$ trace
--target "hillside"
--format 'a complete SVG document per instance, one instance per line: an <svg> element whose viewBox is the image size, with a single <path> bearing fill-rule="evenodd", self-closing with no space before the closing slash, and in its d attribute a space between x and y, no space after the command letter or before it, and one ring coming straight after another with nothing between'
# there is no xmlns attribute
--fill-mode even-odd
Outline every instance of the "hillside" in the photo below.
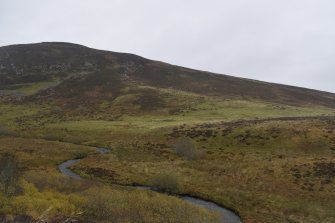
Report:
<svg viewBox="0 0 335 223"><path fill-rule="evenodd" d="M123 95L135 95L140 103L149 103L164 107L164 101L159 95L156 88L172 89L180 91L189 92L210 96L217 96L228 99L236 99L253 100L290 105L307 106L323 106L335 108L335 94L313 90L270 83L199 71L150 60L135 55L97 50L74 44L66 43L52 43L45 43L6 46L0 48L0 89L3 94L10 94L22 96L26 94L35 96L32 98L52 98L60 100L64 103L76 103L84 97L87 104L105 100L111 101ZM152 89L138 89L142 86Z"/></svg>
<svg viewBox="0 0 335 223"><path fill-rule="evenodd" d="M189 69L143 58L135 55L98 50L70 43L39 43L0 47L0 222L10 219L24 219L28 222L62 222L69 221L105 223L110 222L172 222L236 223L240 219L245 223L272 223L293 222L300 223L335 222L334 204L335 200L335 94L314 90L234 77ZM235 213L235 221L222 221L223 214L180 199L189 196L214 203ZM140 190L137 185L154 188L154 191Z"/></svg>

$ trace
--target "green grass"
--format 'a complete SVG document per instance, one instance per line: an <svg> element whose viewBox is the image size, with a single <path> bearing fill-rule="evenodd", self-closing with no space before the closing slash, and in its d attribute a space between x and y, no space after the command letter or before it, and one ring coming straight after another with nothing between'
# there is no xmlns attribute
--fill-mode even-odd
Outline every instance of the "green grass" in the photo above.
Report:
<svg viewBox="0 0 335 223"><path fill-rule="evenodd" d="M163 174L174 174L180 181L182 192L214 201L238 211L246 222L330 222L335 218L330 207L334 205L334 182L324 184L328 179L327 170L318 170L326 175L318 176L313 175L314 168L320 168L333 162L335 131L332 119L333 110L321 107L298 107L251 101L221 99L165 90L164 95L165 105L154 111L145 112L127 102L134 100L134 94L114 102L103 101L95 112L75 112L69 108L58 114L51 113L50 104L1 104L0 123L15 131L16 135L27 139L13 140L9 138L2 138L2 151L14 149L24 165L29 167L29 174L44 173L57 174L55 167L59 161L87 154L91 154L75 166L75 170L82 175L95 180L100 180L106 184L114 183L123 184L150 184L150 179ZM177 138L191 136L197 148L204 156L198 160L188 160L176 155L171 147ZM111 153L104 155L91 153L86 148L82 151L80 146L67 151L66 148L72 148L73 144L63 144L63 142L112 148ZM280 120L238 123L239 120L252 120L281 117L307 117L310 116L330 117L324 120L320 118L290 121ZM132 110L120 115L120 108ZM37 185L41 180L29 180ZM302 179L296 179L297 174L303 175ZM94 170L104 170L102 175ZM178 110L170 113L174 106ZM172 100L179 94L178 101ZM312 176L307 176L309 172L313 172ZM80 190L75 187L74 191Z"/></svg>
<svg viewBox="0 0 335 223"><path fill-rule="evenodd" d="M13 90L9 90L10 93L10 91L24 94L25 95L32 95L36 93L41 90L51 87L56 86L59 82L59 80L58 79L54 79L52 80L46 81L33 83L21 85L12 85L11 87L15 89Z"/></svg>
<svg viewBox="0 0 335 223"><path fill-rule="evenodd" d="M4 125L13 125L19 119L25 117L33 116L37 114L39 112L45 110L45 108L38 105L32 104L17 105L6 103L0 103L0 123Z"/></svg>
<svg viewBox="0 0 335 223"><path fill-rule="evenodd" d="M180 113L172 115L161 113L150 115L146 114L140 115L123 115L112 121L106 120L108 114L113 115L113 111L100 112L103 116L67 116L55 118L48 116L43 127L33 128L28 132L21 132L26 137L34 137L71 142L108 147L124 147L123 144L130 138L135 138L139 141L144 141L148 134L152 135L153 140L162 138L162 134L158 134L176 126L187 125L192 125L204 123L213 123L226 122L243 119L245 120L261 118L306 116L331 115L333 111L323 108L309 108L286 106L281 106L274 104L266 104L257 102L235 101L220 101L211 99L211 101L206 101L196 105L194 109L182 111ZM43 120L43 116L40 120L39 121Z"/></svg>
<svg viewBox="0 0 335 223"><path fill-rule="evenodd" d="M144 131L158 128L182 125L183 124L194 124L206 122L229 121L240 119L249 119L275 117L317 116L324 115L332 115L334 111L324 108L308 108L302 107L282 106L274 104L268 104L235 100L237 101L228 101L213 100L196 105L190 110L186 109L182 110L180 114L166 116L166 114L131 116L129 115L124 115L117 120L113 121L99 120L84 120L60 122L47 125L47 127L54 128L67 128L70 130L87 130L91 131L102 130L111 131L125 129L130 132L139 129Z"/></svg>
<svg viewBox="0 0 335 223"><path fill-rule="evenodd" d="M11 187L15 196L7 197L9 193L0 185L0 215L29 215L35 219L44 215L54 222L64 222L73 219L80 221L120 222L212 222L216 214L187 204L179 199L151 192L138 191L114 184L151 184L171 192L171 188L179 187L175 191L214 201L237 211L245 223L304 223L335 222L334 205L335 197L335 126L334 95L310 90L206 73L147 60L125 54L121 55L58 43L37 44L32 49L36 55L43 53L52 65L57 60L64 71L48 65L48 73L38 72L33 67L25 69L25 75L11 75L9 67L5 69L4 83L21 83L14 85L2 86L0 101L0 155L11 153L16 157L21 171L20 181ZM62 176L57 169L57 165L65 160L85 157L72 168L89 181L75 181ZM177 152L172 147L178 139L189 137L196 147L193 151L200 155L195 159ZM110 147L110 154L99 154L90 146ZM53 89L41 97L34 97L42 90L50 87ZM39 58L32 55L30 59L31 65L40 64ZM21 50L21 46L14 46L14 51ZM81 61L85 62L85 67L79 68ZM38 82L49 76L49 81ZM292 120L283 117L301 117ZM283 119L263 120L278 117ZM126 71L128 75L118 75ZM130 61L127 65L121 61Z"/></svg>
<svg viewBox="0 0 335 223"><path fill-rule="evenodd" d="M30 139L7 137L0 137L0 155L10 153L15 155L21 170L20 175L20 180L17 186L21 188L19 193L11 197L7 197L2 194L0 183L0 214L4 214L8 216L27 215L36 220L43 216L48 221L65 221L66 219L105 222L132 222L136 221L145 222L160 222L164 220L166 222L174 222L178 221L187 222L193 222L199 219L203 222L217 222L218 217L216 213L198 207L187 203L177 198L150 192L133 189L127 187L107 186L88 181L79 181L73 180L62 175L56 169L57 165L65 160L77 158L78 154L86 156L95 151L94 148L66 143L42 140L38 139Z"/></svg>
<svg viewBox="0 0 335 223"><path fill-rule="evenodd" d="M228 135L221 137L221 131L225 130L225 125L214 125L210 128L202 126L196 127L194 131L206 131L210 129L216 132L214 137L208 137L205 142L201 136L193 138L198 148L205 152L206 156L202 160L190 161L179 157L174 154L167 140L165 140L166 148L161 149L155 145L162 142L162 137L157 137L157 133L148 133L145 141L139 142L135 146L132 139L127 145L133 149L114 149L110 155L89 157L75 167L84 174L92 168L113 170L117 175L110 181L114 183L129 184L135 183L144 184L150 184L150 179L160 174L168 172L177 176L181 181L183 192L215 201L239 211L244 220L252 222L332 222L335 218L332 212L335 185L334 181L324 184L323 181L331 177L326 170L315 171L315 162L335 164L333 157L335 146L333 139L335 140L334 121L324 121L316 119L303 121L270 121L262 123L243 126L234 126ZM294 167L304 176L300 179L295 177ZM185 130L192 131L191 126L187 126ZM148 148L147 142L153 143ZM304 175L311 171L311 176Z"/></svg>

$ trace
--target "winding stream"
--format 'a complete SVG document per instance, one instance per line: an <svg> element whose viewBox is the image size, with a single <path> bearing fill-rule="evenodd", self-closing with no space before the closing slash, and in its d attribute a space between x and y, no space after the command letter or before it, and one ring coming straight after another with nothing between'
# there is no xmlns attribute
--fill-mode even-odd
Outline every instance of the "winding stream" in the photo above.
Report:
<svg viewBox="0 0 335 223"><path fill-rule="evenodd" d="M222 223L242 223L242 221L240 217L232 211L228 209L218 205L216 203L207 201L197 198L189 196L180 196L181 199L192 204L202 207L206 209L215 211L221 214L222 215L221 220ZM64 175L72 178L78 180L84 180L83 178L69 169L69 167L70 167L81 160L82 159L75 159L73 160L69 160L62 163L58 166L59 171ZM135 186L133 187L142 190L151 190L156 192L158 192L147 186ZM102 154L108 153L109 151L108 149L102 148L97 148L96 151Z"/></svg>

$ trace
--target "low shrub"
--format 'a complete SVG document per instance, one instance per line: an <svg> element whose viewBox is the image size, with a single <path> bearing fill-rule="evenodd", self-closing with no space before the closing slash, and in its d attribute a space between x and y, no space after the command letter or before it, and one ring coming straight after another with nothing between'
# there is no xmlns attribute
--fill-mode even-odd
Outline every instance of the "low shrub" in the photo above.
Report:
<svg viewBox="0 0 335 223"><path fill-rule="evenodd" d="M8 127L0 126L0 136L12 136L15 134L7 128Z"/></svg>
<svg viewBox="0 0 335 223"><path fill-rule="evenodd" d="M54 114L60 115L64 113L62 112L64 112L62 108L58 106L53 106L51 109L51 113Z"/></svg>
<svg viewBox="0 0 335 223"><path fill-rule="evenodd" d="M181 156L189 160L193 160L202 158L203 157L203 153L197 150L191 139L187 138L180 138L174 143L172 147L173 147L174 151L177 155Z"/></svg>
<svg viewBox="0 0 335 223"><path fill-rule="evenodd" d="M6 197L11 196L16 194L19 193L20 189L18 184L19 174L19 168L18 163L16 157L10 154L6 154L0 157L0 192L4 194Z"/></svg>
<svg viewBox="0 0 335 223"><path fill-rule="evenodd" d="M172 174L159 174L152 178L149 183L154 189L167 193L172 194L178 194L181 190L181 188L179 182L178 177Z"/></svg>

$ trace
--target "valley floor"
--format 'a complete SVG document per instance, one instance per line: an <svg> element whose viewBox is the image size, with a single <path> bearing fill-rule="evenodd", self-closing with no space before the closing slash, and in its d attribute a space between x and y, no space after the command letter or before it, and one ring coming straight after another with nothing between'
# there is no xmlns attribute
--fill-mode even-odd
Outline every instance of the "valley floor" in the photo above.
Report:
<svg viewBox="0 0 335 223"><path fill-rule="evenodd" d="M28 215L36 219L46 214L51 218L94 219L103 223L113 218L117 222L193 222L196 218L203 222L217 222L217 214L193 206L171 196L119 187L113 184L155 186L168 192L191 195L215 202L238 212L245 223L282 222L334 222L335 188L335 119L333 110L322 108L308 108L240 101L206 101L169 115L163 113L134 115L124 115L110 119L107 113L103 113L74 115L70 113L54 113L48 104L32 104L18 105L7 103L1 103L0 125L0 153L3 157L9 154L17 160L20 172L17 183L20 189L10 196L0 195L0 213L11 215ZM82 158L80 162L73 166L73 171L96 182L88 184L67 179L58 172L57 165L66 160ZM96 153L95 147L109 148L110 152L106 154ZM189 149L179 151L180 144Z"/></svg>

